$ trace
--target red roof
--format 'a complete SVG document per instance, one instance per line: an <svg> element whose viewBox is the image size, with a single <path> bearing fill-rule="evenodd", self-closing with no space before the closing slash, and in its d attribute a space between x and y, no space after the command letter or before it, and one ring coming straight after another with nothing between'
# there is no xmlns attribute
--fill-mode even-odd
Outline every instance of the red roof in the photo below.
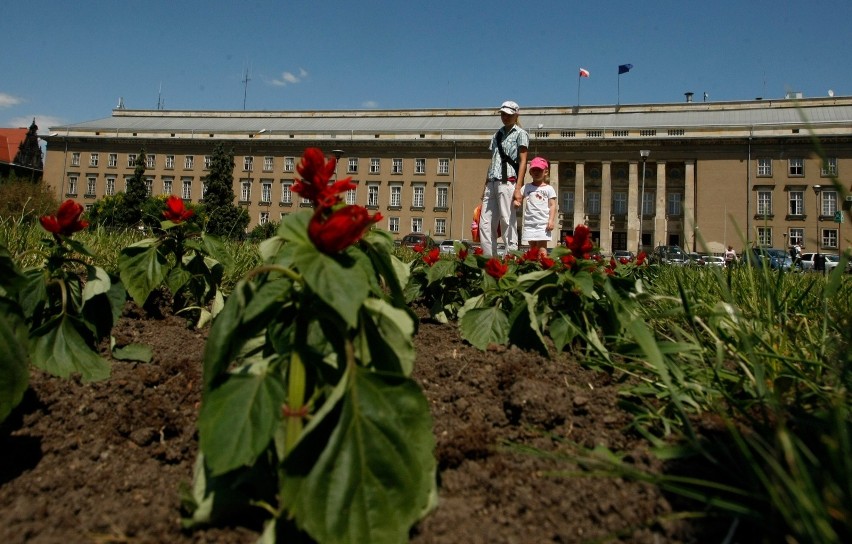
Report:
<svg viewBox="0 0 852 544"><path fill-rule="evenodd" d="M0 162L11 163L17 154L19 146L25 139L28 132L28 128L0 128Z"/></svg>

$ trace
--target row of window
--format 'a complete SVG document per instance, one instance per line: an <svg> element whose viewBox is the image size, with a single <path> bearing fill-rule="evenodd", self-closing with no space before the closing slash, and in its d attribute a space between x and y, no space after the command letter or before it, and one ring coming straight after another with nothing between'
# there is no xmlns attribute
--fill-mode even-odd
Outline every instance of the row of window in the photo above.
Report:
<svg viewBox="0 0 852 544"><path fill-rule="evenodd" d="M821 216L833 215L838 210L837 203L838 196L836 191L832 190L825 190L815 194L817 210ZM791 216L802 216L806 215L804 204L805 190L789 190L787 198L787 214ZM769 216L773 215L773 191L769 188L763 189L757 188L756 214L760 216Z"/></svg>
<svg viewBox="0 0 852 544"><path fill-rule="evenodd" d="M432 234L436 236L445 236L447 232L447 218L435 218L433 227ZM392 216L387 218L386 228L390 232L396 234L401 234L401 222L399 217ZM409 232L416 233L424 233L424 219L421 217L414 217L410 219ZM260 211L258 218L258 224L263 225L269 223L272 216L270 211ZM287 213L285 212L279 212L279 222Z"/></svg>
<svg viewBox="0 0 852 544"><path fill-rule="evenodd" d="M790 177L803 177L805 174L805 159L800 157L795 157L787 159L787 175ZM771 158L757 158L757 177L771 177L773 174L773 163ZM837 176L838 171L836 158L827 158L822 162L820 170L820 175L824 177L833 176Z"/></svg>
<svg viewBox="0 0 852 544"><path fill-rule="evenodd" d="M427 173L426 158L414 158L414 174L423 175ZM436 174L441 175L449 175L450 169L450 159L438 159ZM346 174L357 174L359 170L359 158L351 157L347 159ZM401 158L392 158L390 174L403 174L404 160ZM378 158L370 158L368 174L380 174L382 159ZM283 157L283 172L294 172L296 165L296 157ZM263 161L263 172L274 172L274 156L264 156ZM184 155L183 160L183 170L192 170L195 165L195 155ZM254 156L243 156L243 171L254 171ZM165 155L164 169L176 169L176 155ZM154 154L146 154L146 168L151 169L156 168L158 157ZM89 167L98 167L100 162L100 153L94 152L89 154ZM118 153L109 153L107 157L107 167L118 167ZM71 166L78 168L81 164L81 152L71 152ZM126 168L135 168L138 155L132 153L126 156ZM211 155L204 155L204 169L209 170L212 159Z"/></svg>
<svg viewBox="0 0 852 544"><path fill-rule="evenodd" d="M666 192L666 214L672 216L682 216L682 192ZM625 192L612 192L611 213L616 216L627 215L628 211L627 199L629 195ZM601 193L586 191L585 196L585 202L584 213L592 215L601 214ZM653 217L656 213L656 192L646 190L643 196L641 213L643 217ZM573 214L575 209L575 192L565 191L561 193L561 213Z"/></svg>
<svg viewBox="0 0 852 544"><path fill-rule="evenodd" d="M820 248L833 249L838 249L838 230L833 228L821 228L819 231L819 240ZM774 229L771 227L757 227L757 244L761 246L770 247L777 247L777 242L773 240ZM805 245L805 228L789 228L786 234L786 243L792 246L797 244L801 246Z"/></svg>

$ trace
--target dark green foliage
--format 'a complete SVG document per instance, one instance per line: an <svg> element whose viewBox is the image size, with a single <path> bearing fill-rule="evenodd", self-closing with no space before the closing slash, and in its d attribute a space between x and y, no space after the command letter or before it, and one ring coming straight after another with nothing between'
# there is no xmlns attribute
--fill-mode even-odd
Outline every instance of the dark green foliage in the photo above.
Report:
<svg viewBox="0 0 852 544"><path fill-rule="evenodd" d="M267 239L275 235L278 229L279 223L275 222L268 222L265 224L255 226L249 234L248 239L254 242L259 242Z"/></svg>
<svg viewBox="0 0 852 544"><path fill-rule="evenodd" d="M223 144L219 143L215 148L211 158L210 173L205 177L204 210L208 219L206 232L220 236L234 237L242 237L249 222L248 212L234 204L235 196L233 189L233 171L234 167L233 152L226 152Z"/></svg>
<svg viewBox="0 0 852 544"><path fill-rule="evenodd" d="M28 221L34 220L43 215L51 214L57 209L59 204L56 200L54 192L50 187L40 182L33 183L27 179L18 178L13 171L8 178L0 178L0 218L13 218Z"/></svg>
<svg viewBox="0 0 852 544"><path fill-rule="evenodd" d="M134 175L128 179L126 193L123 203L125 208L122 215L121 220L124 226L130 226L139 222L142 218L142 205L148 198L148 192L144 177L146 169L146 154L143 147L138 155L135 164Z"/></svg>

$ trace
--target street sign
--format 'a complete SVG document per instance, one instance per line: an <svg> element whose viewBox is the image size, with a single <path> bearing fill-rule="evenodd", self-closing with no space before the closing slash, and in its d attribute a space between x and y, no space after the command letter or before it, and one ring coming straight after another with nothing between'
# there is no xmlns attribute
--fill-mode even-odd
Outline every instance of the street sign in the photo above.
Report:
<svg viewBox="0 0 852 544"><path fill-rule="evenodd" d="M834 222L837 223L843 223L844 219L843 214L841 210L838 210L834 212Z"/></svg>

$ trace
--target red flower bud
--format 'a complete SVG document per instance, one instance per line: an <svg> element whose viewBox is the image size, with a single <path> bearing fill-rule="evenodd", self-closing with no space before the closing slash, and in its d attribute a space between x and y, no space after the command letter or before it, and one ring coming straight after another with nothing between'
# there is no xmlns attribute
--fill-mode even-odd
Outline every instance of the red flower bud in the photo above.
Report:
<svg viewBox="0 0 852 544"><path fill-rule="evenodd" d="M508 266L496 258L491 258L486 262L485 266L485 270L487 274L497 279L501 278L506 274L508 270Z"/></svg>
<svg viewBox="0 0 852 544"><path fill-rule="evenodd" d="M319 250L328 254L338 253L360 240L366 230L382 219L381 213L376 213L372 218L364 207L353 205L347 205L332 212L326 216L325 210L319 209L315 212L308 225L308 233L309 237Z"/></svg>
<svg viewBox="0 0 852 544"><path fill-rule="evenodd" d="M184 201L180 198L174 195L170 195L166 202L167 209L163 212L163 217L175 223L181 223L194 215L194 211L185 208Z"/></svg>
<svg viewBox="0 0 852 544"><path fill-rule="evenodd" d="M423 256L423 261L431 267L433 265L439 260L440 256L440 252L439 248L433 248L429 253Z"/></svg>
<svg viewBox="0 0 852 544"><path fill-rule="evenodd" d="M40 217L40 222L45 230L55 235L69 236L75 232L86 228L89 224L87 221L79 219L84 210L83 206L70 199L68 199L61 204L56 215L44 216Z"/></svg>

